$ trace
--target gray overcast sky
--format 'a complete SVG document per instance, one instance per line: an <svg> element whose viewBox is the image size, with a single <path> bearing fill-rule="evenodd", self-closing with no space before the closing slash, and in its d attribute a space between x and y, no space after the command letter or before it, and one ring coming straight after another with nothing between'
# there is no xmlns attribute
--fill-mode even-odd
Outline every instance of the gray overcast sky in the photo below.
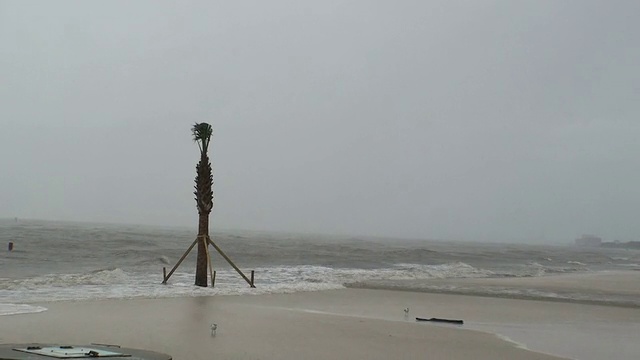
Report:
<svg viewBox="0 0 640 360"><path fill-rule="evenodd" d="M198 148L191 140L190 127L194 122L209 121L215 129L211 154L214 170L215 207L212 227L452 239L514 241L569 241L583 233L595 233L609 240L640 240L640 1L476 1L144 1L0 1L0 217L176 225L197 225L197 214L192 194Z"/></svg>

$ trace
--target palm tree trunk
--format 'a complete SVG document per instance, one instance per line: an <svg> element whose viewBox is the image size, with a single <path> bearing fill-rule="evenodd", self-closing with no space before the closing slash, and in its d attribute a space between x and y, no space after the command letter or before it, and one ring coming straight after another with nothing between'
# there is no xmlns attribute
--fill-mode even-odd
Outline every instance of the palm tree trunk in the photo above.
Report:
<svg viewBox="0 0 640 360"><path fill-rule="evenodd" d="M206 123L200 123L193 126L192 130L195 141L199 142L200 154L200 160L196 167L195 191L194 193L199 216L198 231L198 244L195 285L206 287L208 282L207 277L208 262L207 257L209 216L213 206L213 197L212 188L213 182L211 165L207 153L208 147L212 133L212 129L210 125Z"/></svg>
<svg viewBox="0 0 640 360"><path fill-rule="evenodd" d="M197 261L196 263L196 267L195 286L201 286L206 287L208 286L207 269L207 261L206 252L208 233L208 227L209 219L208 214L199 214L199 221Z"/></svg>

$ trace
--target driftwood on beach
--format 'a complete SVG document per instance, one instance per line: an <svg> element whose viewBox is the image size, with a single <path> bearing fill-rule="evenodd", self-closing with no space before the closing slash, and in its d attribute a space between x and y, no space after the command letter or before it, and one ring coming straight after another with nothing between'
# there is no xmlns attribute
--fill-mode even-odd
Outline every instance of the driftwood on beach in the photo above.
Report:
<svg viewBox="0 0 640 360"><path fill-rule="evenodd" d="M445 323L462 325L464 323L463 320L448 319L436 318L424 318L416 317L416 321L421 322L430 322Z"/></svg>

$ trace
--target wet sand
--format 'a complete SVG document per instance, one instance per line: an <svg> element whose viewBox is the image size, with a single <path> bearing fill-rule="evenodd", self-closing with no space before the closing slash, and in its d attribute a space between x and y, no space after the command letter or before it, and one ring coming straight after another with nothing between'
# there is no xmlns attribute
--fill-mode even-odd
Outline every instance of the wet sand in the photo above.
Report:
<svg viewBox="0 0 640 360"><path fill-rule="evenodd" d="M486 359L558 359L522 349L491 334L466 330L462 327L440 326L404 321L402 307L412 294L383 291L346 289L328 292L263 296L237 296L161 299L115 300L47 303L49 310L42 313L4 316L0 320L0 341L4 343L45 342L81 344L94 343L118 344L122 346L149 349L170 354L177 360L224 359ZM425 305L435 300L428 294L417 294ZM211 336L210 323L218 323L217 335ZM379 314L379 309L388 309L384 314Z"/></svg>
<svg viewBox="0 0 640 360"><path fill-rule="evenodd" d="M601 271L603 272L559 274L535 277L487 278L457 278L435 279L401 280L375 280L364 283L349 284L350 288L362 288L467 295L536 300L567 302L640 308L640 271Z"/></svg>
<svg viewBox="0 0 640 360"><path fill-rule="evenodd" d="M443 279L429 280L428 284L435 284L464 285L480 287L484 286L503 287L515 289L536 289L543 291L562 293L571 292L579 292L585 294L594 295L598 294L605 295L628 295L636 297L640 297L640 271L604 271L595 273L576 273L524 278L509 278Z"/></svg>

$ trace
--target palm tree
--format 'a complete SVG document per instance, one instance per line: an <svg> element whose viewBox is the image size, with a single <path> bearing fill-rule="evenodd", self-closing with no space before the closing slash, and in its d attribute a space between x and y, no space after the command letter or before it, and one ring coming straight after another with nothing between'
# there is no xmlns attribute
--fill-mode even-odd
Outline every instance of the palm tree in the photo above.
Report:
<svg viewBox="0 0 640 360"><path fill-rule="evenodd" d="M196 167L197 173L195 180L195 198L199 215L198 228L198 245L195 280L195 285L206 287L208 282L207 277L207 252L209 233L209 216L213 206L213 196L212 189L213 181L211 164L207 153L213 130L210 124L206 123L197 123L193 125L192 130L194 141L198 144L200 151L200 160Z"/></svg>

